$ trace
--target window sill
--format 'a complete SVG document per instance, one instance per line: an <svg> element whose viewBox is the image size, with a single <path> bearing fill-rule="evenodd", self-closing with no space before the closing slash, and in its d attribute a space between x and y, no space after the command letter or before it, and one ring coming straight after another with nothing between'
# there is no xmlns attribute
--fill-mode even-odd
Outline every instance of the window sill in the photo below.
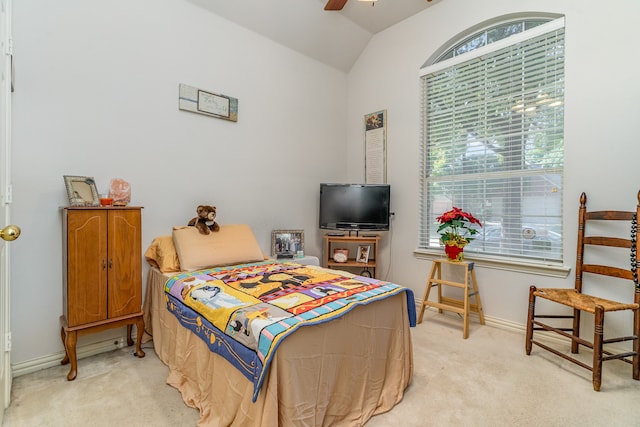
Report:
<svg viewBox="0 0 640 427"><path fill-rule="evenodd" d="M539 261L525 260L515 260L476 254L465 253L465 261L477 262L480 266L493 269L509 271L554 277L565 278L569 275L571 268L562 264L552 263L547 263ZM433 260L444 257L443 249L415 249L414 256L419 259Z"/></svg>

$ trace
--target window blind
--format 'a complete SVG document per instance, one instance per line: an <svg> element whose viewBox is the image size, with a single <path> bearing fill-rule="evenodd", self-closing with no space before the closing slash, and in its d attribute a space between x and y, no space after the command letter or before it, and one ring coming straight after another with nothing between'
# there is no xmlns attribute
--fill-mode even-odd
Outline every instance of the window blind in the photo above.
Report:
<svg viewBox="0 0 640 427"><path fill-rule="evenodd" d="M562 192L564 141L564 19L559 19L422 69L422 114L419 248L440 247L435 217L455 206L472 213L484 224L465 251L502 256L562 262Z"/></svg>

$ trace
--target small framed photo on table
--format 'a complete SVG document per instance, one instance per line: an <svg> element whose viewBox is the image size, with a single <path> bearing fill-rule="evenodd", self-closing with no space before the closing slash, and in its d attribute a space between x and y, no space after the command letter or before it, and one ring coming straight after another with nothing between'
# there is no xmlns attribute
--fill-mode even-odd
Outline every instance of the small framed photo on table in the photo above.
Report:
<svg viewBox="0 0 640 427"><path fill-rule="evenodd" d="M304 254L304 234L303 230L272 230L272 254L278 258L292 258L296 257L298 253Z"/></svg>
<svg viewBox="0 0 640 427"><path fill-rule="evenodd" d="M358 248L356 260L358 262L364 263L368 263L370 250L370 246L368 245L366 246L358 246Z"/></svg>

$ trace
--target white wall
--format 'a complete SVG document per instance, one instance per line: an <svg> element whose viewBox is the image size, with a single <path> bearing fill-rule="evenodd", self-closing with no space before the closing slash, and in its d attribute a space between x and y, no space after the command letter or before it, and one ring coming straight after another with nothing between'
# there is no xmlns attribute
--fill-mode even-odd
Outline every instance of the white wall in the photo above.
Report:
<svg viewBox="0 0 640 427"><path fill-rule="evenodd" d="M446 0L374 37L349 74L348 140L350 153L355 159L362 150L361 121L364 114L382 109L388 110L388 180L392 187L392 210L396 212L391 241L392 265L388 279L413 288L418 298L422 297L430 262L413 256L417 246L418 202L418 147L420 131L418 69L434 52L468 28L501 15L534 11L562 14L566 16L566 74L564 220L566 236L564 251L565 265L572 268L575 264L575 245L578 199L582 190L588 193L591 208L632 210L637 202L636 196L640 187L638 129L640 83L636 75L637 41L640 37L637 19L640 14L640 2L614 1L605 6L590 2L577 2L569 0L486 0L479 2L464 0ZM480 261L477 272L485 315L521 325L525 324L529 285L573 287L573 273L564 279L485 268ZM360 175L362 165L349 171L351 179Z"/></svg>
<svg viewBox="0 0 640 427"><path fill-rule="evenodd" d="M195 214L196 205L204 203L218 206L218 223L250 223L264 251L269 253L271 229L304 229L307 253L319 254L320 246L317 222L317 197L321 181L338 181L346 177L346 157L335 155L345 143L346 88L347 76L222 19L188 1L116 0L107 2L24 0L14 2L14 45L16 73L13 113L13 219L24 231L12 247L11 327L13 336L13 365L62 352L58 318L62 314L61 225L59 207L67 204L63 178L64 174L94 176L99 190L105 190L111 178L120 177L132 183L132 204L143 206L143 250L155 236L170 234L172 225L185 225ZM239 119L236 123L178 110L178 83L232 96L239 100ZM91 335L80 338L80 347L99 338Z"/></svg>

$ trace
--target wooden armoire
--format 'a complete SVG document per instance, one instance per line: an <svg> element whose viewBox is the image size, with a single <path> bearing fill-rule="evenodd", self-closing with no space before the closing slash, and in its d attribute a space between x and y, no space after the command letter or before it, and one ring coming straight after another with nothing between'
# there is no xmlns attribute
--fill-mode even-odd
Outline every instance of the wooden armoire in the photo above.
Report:
<svg viewBox="0 0 640 427"><path fill-rule="evenodd" d="M141 341L144 330L142 299L141 207L66 207L62 209L63 219L63 314L61 318L61 336L66 352L61 364L72 363L66 379L73 380L77 374L77 363L76 346L78 337L116 327L127 327L127 344L134 345L131 335L133 324L137 326L136 355L143 358L145 354L141 348Z"/></svg>

